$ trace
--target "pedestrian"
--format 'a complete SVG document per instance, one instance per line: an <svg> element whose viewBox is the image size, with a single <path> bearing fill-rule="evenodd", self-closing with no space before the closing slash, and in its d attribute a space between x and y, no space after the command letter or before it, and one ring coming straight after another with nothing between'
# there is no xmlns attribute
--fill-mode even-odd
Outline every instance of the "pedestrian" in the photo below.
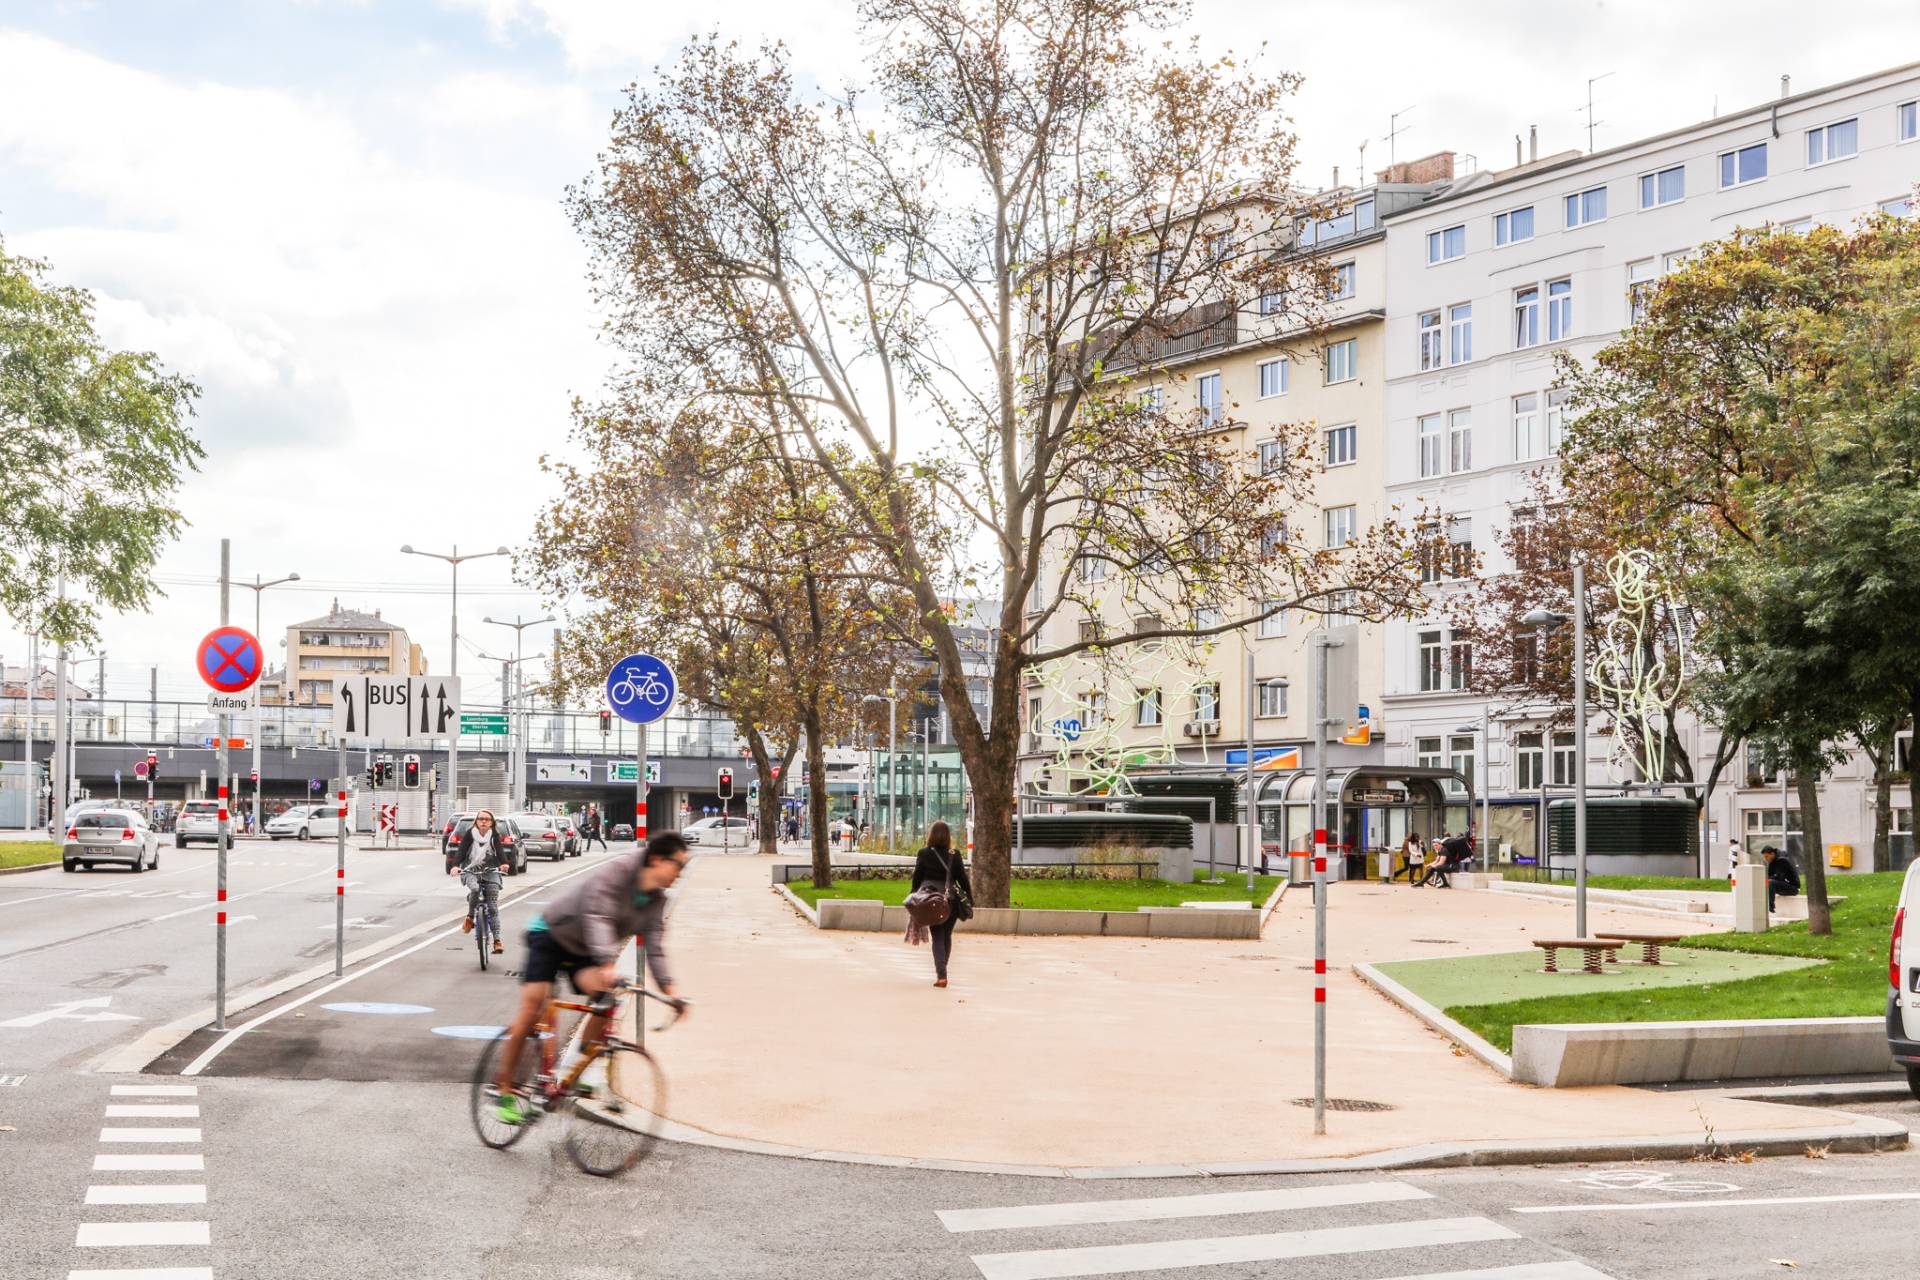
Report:
<svg viewBox="0 0 1920 1280"><path fill-rule="evenodd" d="M1741 861L1741 847L1737 839L1729 841L1728 852L1728 868L1727 877L1730 884L1735 880L1738 867Z"/></svg>
<svg viewBox="0 0 1920 1280"><path fill-rule="evenodd" d="M604 851L610 851L605 836L602 816L596 808L590 807L583 827L584 835L583 849L590 850L594 842L598 841Z"/></svg>
<svg viewBox="0 0 1920 1280"><path fill-rule="evenodd" d="M1409 886L1413 888L1417 874L1421 873L1425 859L1425 845L1419 833L1409 833L1403 844L1404 867L1394 872L1390 879L1398 877L1403 869Z"/></svg>
<svg viewBox="0 0 1920 1280"><path fill-rule="evenodd" d="M951 908L945 920L928 928L936 971L935 987L944 988L948 985L948 965L951 955L952 935L955 924L972 916L972 894L965 861L953 851L949 824L937 820L929 829L925 846L918 852L911 884L912 892L930 885L946 893Z"/></svg>
<svg viewBox="0 0 1920 1280"><path fill-rule="evenodd" d="M1798 896L1801 885L1799 873L1789 857L1770 844L1761 851L1767 870L1768 910L1770 914L1775 910L1777 896Z"/></svg>
<svg viewBox="0 0 1920 1280"><path fill-rule="evenodd" d="M1448 834L1436 847L1436 857L1417 883L1423 886L1436 880L1440 888L1451 888L1450 875L1467 864L1472 854L1472 841L1465 835Z"/></svg>

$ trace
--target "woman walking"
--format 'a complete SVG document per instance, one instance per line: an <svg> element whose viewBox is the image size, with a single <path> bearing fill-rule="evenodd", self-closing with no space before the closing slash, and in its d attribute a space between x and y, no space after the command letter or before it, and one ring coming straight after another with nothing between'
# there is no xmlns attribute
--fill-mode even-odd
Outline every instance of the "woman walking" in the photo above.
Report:
<svg viewBox="0 0 1920 1280"><path fill-rule="evenodd" d="M941 988L948 986L947 968L951 953L953 929L958 922L972 915L972 892L964 860L953 852L950 829L945 821L937 821L930 826L925 847L918 852L911 885L913 892L927 886L947 892L950 910L945 921L930 926L932 952L936 970L935 986Z"/></svg>
<svg viewBox="0 0 1920 1280"><path fill-rule="evenodd" d="M1422 873L1425 858L1425 846L1419 833L1410 833L1404 843L1402 849L1405 864L1403 869L1409 885L1414 886L1417 877ZM1396 878L1402 873L1397 869L1390 878Z"/></svg>

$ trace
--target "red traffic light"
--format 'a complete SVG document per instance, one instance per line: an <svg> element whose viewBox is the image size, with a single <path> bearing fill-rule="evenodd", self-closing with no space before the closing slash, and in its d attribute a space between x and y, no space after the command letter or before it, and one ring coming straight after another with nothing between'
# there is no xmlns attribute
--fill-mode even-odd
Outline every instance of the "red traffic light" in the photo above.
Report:
<svg viewBox="0 0 1920 1280"><path fill-rule="evenodd" d="M599 712L600 727L603 735L610 733L612 714L610 710L602 709Z"/></svg>

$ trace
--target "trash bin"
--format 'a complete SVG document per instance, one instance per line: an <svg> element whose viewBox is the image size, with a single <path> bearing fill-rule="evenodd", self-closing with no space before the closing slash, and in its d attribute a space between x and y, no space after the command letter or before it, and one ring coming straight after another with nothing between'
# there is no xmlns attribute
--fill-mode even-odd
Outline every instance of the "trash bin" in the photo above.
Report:
<svg viewBox="0 0 1920 1280"><path fill-rule="evenodd" d="M1849 844L1836 843L1828 845L1828 866L1838 869L1851 869L1853 865L1853 847Z"/></svg>

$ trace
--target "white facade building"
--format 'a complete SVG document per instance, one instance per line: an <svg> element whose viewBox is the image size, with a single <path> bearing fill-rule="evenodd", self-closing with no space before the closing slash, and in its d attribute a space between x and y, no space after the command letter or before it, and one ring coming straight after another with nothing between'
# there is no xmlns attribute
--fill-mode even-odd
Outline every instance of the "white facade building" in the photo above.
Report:
<svg viewBox="0 0 1920 1280"><path fill-rule="evenodd" d="M1492 533L1529 501L1531 473L1553 464L1562 418L1552 361L1559 351L1587 359L1630 323L1635 286L1655 280L1702 244L1744 228L1847 224L1880 208L1905 213L1920 173L1920 63L1775 101L1596 154L1567 153L1458 180L1432 199L1388 219L1387 504L1411 511L1424 504L1447 517L1455 539L1481 553L1486 573L1508 570ZM1587 756L1590 781L1608 782L1608 742L1598 736L1579 754L1569 734L1543 736L1543 720L1503 716L1492 722L1490 753L1478 747L1480 717L1503 708L1457 688L1456 664L1470 659L1452 644L1437 605L1431 617L1386 628L1384 718L1389 762L1455 764L1490 783L1495 806L1494 836L1531 855L1540 783L1571 783L1576 754ZM1781 802L1778 785L1750 786L1748 770L1732 769L1709 806L1716 872L1723 869L1727 839L1779 837ZM1822 813L1827 841L1854 845L1856 869L1864 867L1874 830L1871 768L1858 757L1822 778ZM1682 735L1694 760L1712 759L1712 730L1689 725ZM1895 792L1895 832L1912 830L1902 785Z"/></svg>

